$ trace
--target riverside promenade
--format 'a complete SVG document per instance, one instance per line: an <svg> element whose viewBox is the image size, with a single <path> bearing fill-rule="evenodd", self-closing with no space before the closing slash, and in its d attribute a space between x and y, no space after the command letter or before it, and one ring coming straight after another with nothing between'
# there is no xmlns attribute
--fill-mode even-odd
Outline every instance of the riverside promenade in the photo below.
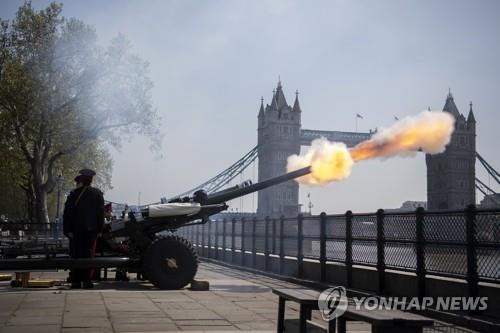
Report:
<svg viewBox="0 0 500 333"><path fill-rule="evenodd" d="M208 280L210 284L210 291L194 291L187 289L175 291L163 291L155 289L151 284L133 279L129 283L109 281L100 282L91 290L71 290L65 285L49 288L12 289L8 282L0 282L0 333L105 332L167 332L182 331L201 332L205 331L266 332L275 332L278 304L278 297L271 292L271 288L297 288L301 286L278 280L209 263L201 263L197 276L197 280ZM357 322L348 322L348 332L370 332L369 325ZM33 273L34 277L46 278L65 279L68 272L53 272ZM286 318L298 318L298 308L291 303L286 310ZM313 320L322 323L318 313L313 313Z"/></svg>

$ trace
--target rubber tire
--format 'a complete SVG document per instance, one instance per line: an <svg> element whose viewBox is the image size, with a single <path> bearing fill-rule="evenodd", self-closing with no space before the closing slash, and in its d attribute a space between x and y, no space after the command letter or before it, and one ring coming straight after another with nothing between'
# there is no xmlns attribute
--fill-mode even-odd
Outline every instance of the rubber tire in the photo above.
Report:
<svg viewBox="0 0 500 333"><path fill-rule="evenodd" d="M146 250L143 256L143 269L145 277L157 288L170 290L181 289L190 283L195 277L198 267L198 256L190 242L183 238L175 235L167 235L154 240ZM172 258L176 260L178 268L169 268L166 263L166 258Z"/></svg>

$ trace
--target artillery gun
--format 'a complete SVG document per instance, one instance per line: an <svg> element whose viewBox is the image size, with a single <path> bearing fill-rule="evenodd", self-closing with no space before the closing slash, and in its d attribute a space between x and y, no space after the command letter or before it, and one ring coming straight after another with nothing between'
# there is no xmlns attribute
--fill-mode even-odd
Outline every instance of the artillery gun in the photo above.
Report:
<svg viewBox="0 0 500 333"><path fill-rule="evenodd" d="M129 212L120 219L107 224L102 236L103 243L107 246L107 255L93 258L77 259L48 257L40 259L8 259L0 260L0 271L52 269L93 268L117 267L126 272L134 272L148 280L156 287L160 289L181 289L192 281L196 274L198 266L198 256L192 244L187 240L175 234L178 229L187 226L206 223L212 215L222 212L228 208L227 201L309 174L311 169L307 167L253 184L246 182L244 184L209 194L202 190L196 191L191 197L175 198L162 203L147 206L139 212Z"/></svg>

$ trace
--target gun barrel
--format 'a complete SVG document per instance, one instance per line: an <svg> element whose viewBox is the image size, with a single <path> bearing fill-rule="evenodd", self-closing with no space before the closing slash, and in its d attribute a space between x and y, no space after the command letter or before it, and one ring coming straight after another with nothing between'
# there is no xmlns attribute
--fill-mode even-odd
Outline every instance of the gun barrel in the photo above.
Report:
<svg viewBox="0 0 500 333"><path fill-rule="evenodd" d="M220 203L234 199L272 186L278 184L303 176L308 174L312 171L310 167L306 167L301 169L294 171L257 183L241 188L230 191L225 190L213 193L208 195L206 200L203 204L215 204Z"/></svg>

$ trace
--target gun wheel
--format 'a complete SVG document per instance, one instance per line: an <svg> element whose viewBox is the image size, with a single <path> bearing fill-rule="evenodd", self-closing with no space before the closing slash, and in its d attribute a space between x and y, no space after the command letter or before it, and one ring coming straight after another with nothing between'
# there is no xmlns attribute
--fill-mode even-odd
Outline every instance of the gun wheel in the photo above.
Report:
<svg viewBox="0 0 500 333"><path fill-rule="evenodd" d="M146 250L143 257L143 268L144 274L151 283L156 287L160 289L180 289L184 287L192 281L196 274L198 266L198 256L191 244L185 239L181 237L172 235L156 238Z"/></svg>

